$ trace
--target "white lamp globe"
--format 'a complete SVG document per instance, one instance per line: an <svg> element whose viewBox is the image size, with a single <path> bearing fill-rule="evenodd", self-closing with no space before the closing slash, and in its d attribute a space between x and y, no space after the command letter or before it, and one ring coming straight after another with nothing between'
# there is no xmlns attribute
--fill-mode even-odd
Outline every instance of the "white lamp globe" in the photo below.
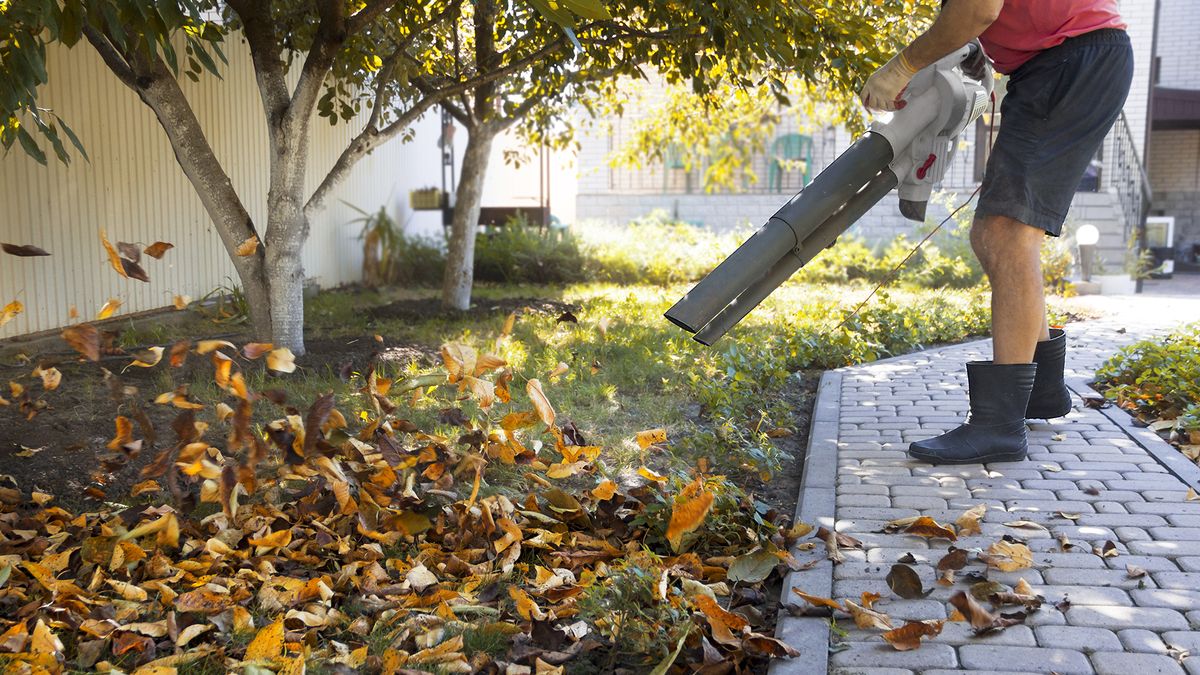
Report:
<svg viewBox="0 0 1200 675"><path fill-rule="evenodd" d="M1079 245L1086 246L1091 246L1097 244L1099 239L1100 234L1098 230L1094 225L1088 224L1084 224L1077 229L1075 236L1076 240Z"/></svg>

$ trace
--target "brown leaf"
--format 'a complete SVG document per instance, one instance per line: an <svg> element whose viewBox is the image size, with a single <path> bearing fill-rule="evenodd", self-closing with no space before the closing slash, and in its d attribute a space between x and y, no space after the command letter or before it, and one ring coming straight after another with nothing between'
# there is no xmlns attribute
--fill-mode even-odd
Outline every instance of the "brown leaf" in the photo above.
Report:
<svg viewBox="0 0 1200 675"><path fill-rule="evenodd" d="M116 247L121 256L131 262L136 263L140 262L141 251L137 245L118 241Z"/></svg>
<svg viewBox="0 0 1200 675"><path fill-rule="evenodd" d="M1097 547L1093 547L1093 554L1094 554L1103 558L1116 557L1121 554L1116 545L1113 541L1108 540L1101 546Z"/></svg>
<svg viewBox="0 0 1200 675"><path fill-rule="evenodd" d="M174 245L170 243L162 241L158 241L144 249L145 254L156 259L161 259L166 252L172 248L174 248Z"/></svg>
<svg viewBox="0 0 1200 675"><path fill-rule="evenodd" d="M973 597L962 591L958 591L948 600L955 608L959 610L976 631L977 633L988 630L994 625L997 616L975 601Z"/></svg>
<svg viewBox="0 0 1200 675"><path fill-rule="evenodd" d="M921 646L921 639L927 637L933 637L939 635L945 621L937 620L927 620L925 621L908 621L902 627L883 633L881 637L899 651L905 651L917 649Z"/></svg>
<svg viewBox="0 0 1200 675"><path fill-rule="evenodd" d="M241 351L244 357L250 360L255 360L274 349L273 343L248 343L242 347Z"/></svg>
<svg viewBox="0 0 1200 675"><path fill-rule="evenodd" d="M29 257L48 256L51 254L39 247L31 245L17 245L6 243L0 243L0 248L7 254L20 257Z"/></svg>
<svg viewBox="0 0 1200 675"><path fill-rule="evenodd" d="M956 520L956 524L959 530L958 535L963 536L981 533L980 522L986 513L987 508L987 504L980 504L966 511Z"/></svg>
<svg viewBox="0 0 1200 675"><path fill-rule="evenodd" d="M994 543L988 548L986 554L982 554L978 557L988 565L1006 572L1011 572L1031 567L1033 563L1032 553L1026 545L1002 540Z"/></svg>
<svg viewBox="0 0 1200 675"><path fill-rule="evenodd" d="M99 332L94 326L85 323L63 329L62 336L70 347L92 361L98 361L100 357L99 346Z"/></svg>
<svg viewBox="0 0 1200 675"><path fill-rule="evenodd" d="M955 571L960 570L968 563L968 551L964 549L959 549L952 546L948 553L940 559L935 568L940 571Z"/></svg>
<svg viewBox="0 0 1200 675"><path fill-rule="evenodd" d="M1138 579L1146 576L1147 572L1144 568L1129 564L1126 565L1127 572L1127 577L1131 579Z"/></svg>
<svg viewBox="0 0 1200 675"><path fill-rule="evenodd" d="M906 527L905 532L926 538L943 538L954 541L958 538L953 529L937 523L934 519L927 516L922 516Z"/></svg>
<svg viewBox="0 0 1200 675"><path fill-rule="evenodd" d="M1012 593L995 593L988 596L988 601L995 606L1012 605L1021 605L1025 607L1029 610L1036 610L1040 608L1042 603L1042 598L1030 594Z"/></svg>
<svg viewBox="0 0 1200 675"><path fill-rule="evenodd" d="M690 599L693 605L700 609L705 616L710 626L713 637L716 641L729 646L737 647L741 645L741 634L748 630L749 624L747 620L739 615L725 610L712 598L704 594L697 594Z"/></svg>
<svg viewBox="0 0 1200 675"><path fill-rule="evenodd" d="M925 591L919 576L914 569L905 564L899 563L893 565L886 578L889 588L900 597L907 599L913 599L925 597L933 590Z"/></svg>
<svg viewBox="0 0 1200 675"><path fill-rule="evenodd" d="M829 598L818 596L809 595L801 591L794 586L791 591L796 595L804 600L811 605L818 607L826 607L835 610L843 610L841 604Z"/></svg>

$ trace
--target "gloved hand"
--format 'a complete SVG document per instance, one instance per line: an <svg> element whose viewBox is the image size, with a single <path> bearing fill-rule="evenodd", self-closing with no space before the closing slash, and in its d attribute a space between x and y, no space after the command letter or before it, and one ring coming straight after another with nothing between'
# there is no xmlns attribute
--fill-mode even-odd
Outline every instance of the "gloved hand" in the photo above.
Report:
<svg viewBox="0 0 1200 675"><path fill-rule="evenodd" d="M961 67L964 74L968 77L982 83L985 77L991 76L988 60L978 39L972 40L972 42L976 48L969 57L962 62Z"/></svg>
<svg viewBox="0 0 1200 675"><path fill-rule="evenodd" d="M898 100L916 72L901 51L889 61L870 76L859 95L864 106L869 110L892 111L903 108L907 103Z"/></svg>

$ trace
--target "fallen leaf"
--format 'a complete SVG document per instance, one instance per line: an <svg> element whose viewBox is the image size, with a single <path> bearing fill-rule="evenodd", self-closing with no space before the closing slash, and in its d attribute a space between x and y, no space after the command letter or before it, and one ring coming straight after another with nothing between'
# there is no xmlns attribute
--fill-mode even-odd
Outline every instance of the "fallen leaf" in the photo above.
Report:
<svg viewBox="0 0 1200 675"><path fill-rule="evenodd" d="M973 597L962 591L958 591L950 597L949 601L968 621L977 633L988 630L994 625L997 616L975 601Z"/></svg>
<svg viewBox="0 0 1200 675"><path fill-rule="evenodd" d="M102 320L110 318L122 305L122 301L116 298L110 298L102 307L97 314L97 320Z"/></svg>
<svg viewBox="0 0 1200 675"><path fill-rule="evenodd" d="M161 259L166 252L172 248L174 248L174 245L170 243L162 241L157 241L144 249L145 254L156 259Z"/></svg>
<svg viewBox="0 0 1200 675"><path fill-rule="evenodd" d="M160 362L164 352L164 348L160 346L154 346L134 354L134 360L126 366L126 370L130 367L152 368Z"/></svg>
<svg viewBox="0 0 1200 675"><path fill-rule="evenodd" d="M713 638L724 645L737 647L741 645L741 635L749 629L749 624L746 619L737 614L725 610L713 599L702 593L690 598L693 605L699 608L705 616L710 626Z"/></svg>
<svg viewBox="0 0 1200 675"><path fill-rule="evenodd" d="M944 624L943 620L927 620L925 621L908 621L901 627L884 633L880 636L898 651L905 651L917 649L921 646L921 639L927 637L933 637L939 635Z"/></svg>
<svg viewBox="0 0 1200 675"><path fill-rule="evenodd" d="M238 256L243 257L247 257L255 254L259 247L260 243L257 235L253 235L246 239L236 248L235 253Z"/></svg>
<svg viewBox="0 0 1200 675"><path fill-rule="evenodd" d="M92 361L98 361L100 357L99 344L99 332L94 326L86 323L68 327L62 331L62 336L70 347Z"/></svg>
<svg viewBox="0 0 1200 675"><path fill-rule="evenodd" d="M1093 554L1104 558L1120 556L1120 553L1115 542L1108 540L1102 546L1093 546Z"/></svg>
<svg viewBox="0 0 1200 675"><path fill-rule="evenodd" d="M1034 595L1033 590L1030 584L1022 577L1014 586L1014 592L1021 595Z"/></svg>
<svg viewBox="0 0 1200 675"><path fill-rule="evenodd" d="M750 554L738 556L730 566L727 573L727 580L734 582L740 582L752 584L758 584L765 580L780 562L780 558L768 550L760 550Z"/></svg>
<svg viewBox="0 0 1200 675"><path fill-rule="evenodd" d="M980 554L980 559L988 565L1006 572L1011 572L1032 567L1033 563L1032 553L1026 545L1002 540L994 543L988 548L986 554Z"/></svg>
<svg viewBox="0 0 1200 675"><path fill-rule="evenodd" d="M849 600L844 600L843 604L854 620L857 627L861 629L872 629L889 630L893 629L890 617L874 610L861 607Z"/></svg>
<svg viewBox="0 0 1200 675"><path fill-rule="evenodd" d="M818 596L809 595L801 591L797 588L793 586L792 592L809 604L818 607L824 607L836 610L843 610L842 605L835 601L829 598Z"/></svg>
<svg viewBox="0 0 1200 675"><path fill-rule="evenodd" d="M934 519L927 516L922 516L906 527L905 532L926 538L944 538L954 542L957 538L956 533L951 529L936 522Z"/></svg>
<svg viewBox="0 0 1200 675"><path fill-rule="evenodd" d="M915 599L927 596L932 591L925 591L919 576L914 569L905 564L897 563L890 570L886 578L889 588L897 595L906 599Z"/></svg>
<svg viewBox="0 0 1200 675"><path fill-rule="evenodd" d="M667 435L665 429L661 428L656 428L637 432L635 439L641 449L645 449L653 445L667 442Z"/></svg>
<svg viewBox="0 0 1200 675"><path fill-rule="evenodd" d="M966 536L972 534L981 534L980 522L986 513L987 509L987 504L980 504L964 512L956 521L959 536Z"/></svg>
<svg viewBox="0 0 1200 675"><path fill-rule="evenodd" d="M9 322L18 315L24 311L24 307L22 303L14 300L0 309L0 326L2 326Z"/></svg>
<svg viewBox="0 0 1200 675"><path fill-rule="evenodd" d="M285 635L283 620L279 619L259 631L247 646L242 661L254 661L276 659L283 655Z"/></svg>
<svg viewBox="0 0 1200 675"><path fill-rule="evenodd" d="M534 378L527 381L526 387L526 391L541 421L548 427L553 425L555 418L555 413L554 409L545 395L542 389L541 383L538 379Z"/></svg>
<svg viewBox="0 0 1200 675"><path fill-rule="evenodd" d="M32 375L41 378L45 390L50 391L57 389L60 385L62 380L62 374L58 369L53 367L45 369L38 367L33 370Z"/></svg>
<svg viewBox="0 0 1200 675"><path fill-rule="evenodd" d="M674 504L666 535L668 541L674 551L679 552L683 536L695 530L703 523L711 508L714 496L710 491L701 491L697 496L681 503L677 502Z"/></svg>
<svg viewBox="0 0 1200 675"><path fill-rule="evenodd" d="M1199 496L1194 488L1189 487L1187 492L1185 496L1185 501L1195 501L1200 500L1200 494Z"/></svg>
<svg viewBox="0 0 1200 675"><path fill-rule="evenodd" d="M17 245L6 243L0 243L0 248L7 254L20 257L29 257L48 256L51 254L39 247L31 245Z"/></svg>
<svg viewBox="0 0 1200 675"><path fill-rule="evenodd" d="M968 550L951 547L951 548L948 553L939 560L935 568L940 571L955 571L960 570L968 563Z"/></svg>
<svg viewBox="0 0 1200 675"><path fill-rule="evenodd" d="M267 369L281 373L292 373L296 370L295 357L289 348L278 348L270 351L267 355Z"/></svg>
<svg viewBox="0 0 1200 675"><path fill-rule="evenodd" d="M611 480L605 479L591 491L591 495L596 499L600 501L605 501L612 498L616 494L617 488L617 484Z"/></svg>
<svg viewBox="0 0 1200 675"><path fill-rule="evenodd" d="M273 343L248 343L240 350L245 358L251 360L256 360L274 349Z"/></svg>

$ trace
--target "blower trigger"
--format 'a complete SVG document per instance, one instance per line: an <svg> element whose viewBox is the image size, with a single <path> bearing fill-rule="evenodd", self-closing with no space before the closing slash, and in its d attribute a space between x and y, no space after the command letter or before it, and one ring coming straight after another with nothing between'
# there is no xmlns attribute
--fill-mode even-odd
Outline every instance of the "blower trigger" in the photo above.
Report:
<svg viewBox="0 0 1200 675"><path fill-rule="evenodd" d="M921 180L924 180L929 170L936 161L936 154L931 153L922 165L916 169L916 177Z"/></svg>

